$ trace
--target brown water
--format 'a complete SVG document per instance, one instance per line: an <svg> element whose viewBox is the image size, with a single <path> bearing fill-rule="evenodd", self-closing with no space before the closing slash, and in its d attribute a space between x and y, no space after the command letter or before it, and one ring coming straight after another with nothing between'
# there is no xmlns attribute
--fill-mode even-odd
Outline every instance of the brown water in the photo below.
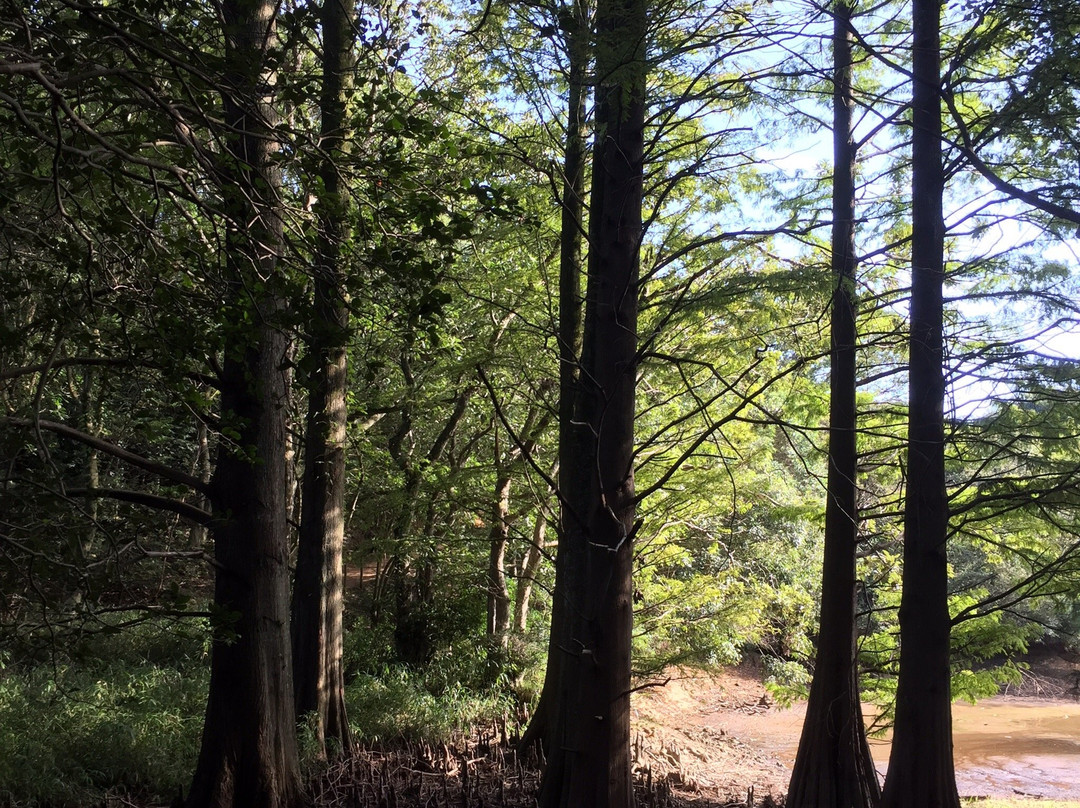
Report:
<svg viewBox="0 0 1080 808"><path fill-rule="evenodd" d="M1080 703L1073 701L1052 701L995 697L973 705L958 703L953 706L954 736L954 755L959 789L963 795L1023 795L1062 799L1080 799Z"/></svg>
<svg viewBox="0 0 1080 808"><path fill-rule="evenodd" d="M962 796L1024 796L1063 800L1080 799L1080 702L1070 701L998 697L981 701L975 705L959 702L952 706L954 759L958 789ZM870 741L879 773L884 776L889 754L889 742L888 737Z"/></svg>
<svg viewBox="0 0 1080 808"><path fill-rule="evenodd" d="M995 697L972 705L960 702L953 705L954 755L958 788L962 796L1027 796L1063 800L1080 800L1080 702L1029 698ZM775 710L753 715L722 715L722 724L738 737L759 748L769 750L790 769L795 757L802 723L805 716L805 702L786 710ZM870 740L879 773L884 776L889 754L889 737Z"/></svg>

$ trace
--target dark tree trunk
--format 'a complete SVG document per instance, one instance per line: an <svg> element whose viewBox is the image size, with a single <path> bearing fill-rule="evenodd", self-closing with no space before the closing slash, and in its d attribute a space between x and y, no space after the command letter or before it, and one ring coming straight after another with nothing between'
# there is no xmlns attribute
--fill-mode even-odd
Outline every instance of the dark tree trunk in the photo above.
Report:
<svg viewBox="0 0 1080 808"><path fill-rule="evenodd" d="M854 221L855 216L854 175L856 152L852 136L852 59L851 8L842 1L834 7L834 71L833 94L834 128L832 262L834 288L831 309L830 429L821 613L814 677L786 804L791 808L874 808L880 800L880 788L866 737L859 695L855 621L856 552L857 541L856 348Z"/></svg>
<svg viewBox="0 0 1080 808"><path fill-rule="evenodd" d="M558 705L567 703L569 682L562 676L571 628L571 604L577 597L582 566L587 462L586 455L587 431L577 415L582 328L582 294L585 184L587 77L590 58L589 8L585 0L577 0L570 7L563 22L568 54L568 114L564 155L560 253L558 342L559 350L559 458L558 493L560 504L551 623L544 683L534 716L522 738L522 745L539 742L548 754L558 744L563 716L557 710Z"/></svg>
<svg viewBox="0 0 1080 808"><path fill-rule="evenodd" d="M345 297L342 249L348 236L346 190L338 163L345 144L345 111L353 59L352 5L338 0L325 0L322 11L323 67L321 110L322 197L318 200L319 243L314 272L314 316L310 326L309 355L314 369L308 383L308 409L305 425L303 492L293 610L293 650L297 713L315 715L316 740L325 755L329 738L342 750L349 748L350 734L344 702L343 627L345 518L344 514L347 365L349 315Z"/></svg>
<svg viewBox="0 0 1080 808"><path fill-rule="evenodd" d="M582 565L580 587L571 591L571 632L565 647L560 695L568 699L554 708L564 724L550 751L540 797L541 806L627 808L633 801L630 756L630 666L634 508L633 445L635 408L638 275L642 220L646 5L643 0L605 0L597 7L596 128L590 208L588 282L579 387L581 420L588 426L590 450L585 456L588 478L582 512L586 542L571 561Z"/></svg>
<svg viewBox="0 0 1080 808"><path fill-rule="evenodd" d="M223 2L226 73L223 80L225 139L229 152L223 191L228 219L225 266L228 274L225 302L233 316L220 376L222 422L229 440L222 440L212 491L216 569L215 606L217 622L212 652L210 691L199 759L189 797L192 808L283 808L297 803L300 784L289 638L286 431L290 379L287 362L290 343L282 322L284 303L278 290L278 260L282 245L280 178L274 163L273 75L267 68L267 51L275 45L273 25L275 3Z"/></svg>
<svg viewBox="0 0 1080 808"><path fill-rule="evenodd" d="M948 515L944 468L944 352L943 329L944 234L942 199L944 184L940 96L940 0L913 0L912 290L910 319L908 472L905 511L903 589L900 611L900 665L892 752L883 792L883 808L955 808L959 805L953 765L950 678L950 618L948 610L946 542Z"/></svg>

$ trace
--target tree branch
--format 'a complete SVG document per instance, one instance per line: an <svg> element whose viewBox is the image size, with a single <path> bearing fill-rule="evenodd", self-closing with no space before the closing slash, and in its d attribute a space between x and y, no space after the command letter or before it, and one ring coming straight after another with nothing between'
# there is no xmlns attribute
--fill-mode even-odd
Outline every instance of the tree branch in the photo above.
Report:
<svg viewBox="0 0 1080 808"><path fill-rule="evenodd" d="M146 506L154 509L173 512L195 523L206 526L213 522L214 517L210 512L176 499L155 494L125 489L89 488L68 488L65 492L68 497L108 498Z"/></svg>
<svg viewBox="0 0 1080 808"><path fill-rule="evenodd" d="M954 142L950 144L959 151L979 174L998 190L1033 207L1061 219L1080 226L1080 213L1064 206L1043 199L1034 192L1027 191L1009 182L998 175L976 154L967 125L956 107L953 92L942 92L941 94L962 138L962 142Z"/></svg>
<svg viewBox="0 0 1080 808"><path fill-rule="evenodd" d="M208 497L211 495L211 487L197 478L166 465L143 457L121 448L109 442L68 426L53 421L0 416L0 424L18 427L45 430L66 438L82 443L168 481L188 487Z"/></svg>
<svg viewBox="0 0 1080 808"><path fill-rule="evenodd" d="M0 380L5 380L70 366L101 367L141 367L156 370L164 370L164 368L153 364L142 363L127 357L66 357L47 362L0 371ZM191 372L187 372L183 375L189 379L215 388L219 386L218 380L211 375Z"/></svg>

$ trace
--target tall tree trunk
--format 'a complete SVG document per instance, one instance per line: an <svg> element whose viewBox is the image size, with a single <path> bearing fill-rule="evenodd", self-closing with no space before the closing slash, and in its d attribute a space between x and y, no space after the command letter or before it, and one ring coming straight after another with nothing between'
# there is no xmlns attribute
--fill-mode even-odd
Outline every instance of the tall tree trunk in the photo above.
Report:
<svg viewBox="0 0 1080 808"><path fill-rule="evenodd" d="M584 522L587 461L584 449L588 438L586 428L577 415L582 328L582 293L585 185L587 78L590 59L590 7L587 0L575 0L561 20L568 51L568 112L564 158L560 247L558 342L559 350L559 384L558 491L560 505L550 632L544 683L534 716L522 737L522 746L539 741L548 753L560 742L562 716L556 708L567 703L569 683L563 675L566 651L571 631L571 603L578 598L584 541Z"/></svg>
<svg viewBox="0 0 1080 808"><path fill-rule="evenodd" d="M892 749L883 795L883 808L955 808L959 805L953 763L950 679L950 618L948 610L946 541L948 514L944 467L944 352L943 329L944 234L942 199L944 186L940 94L940 0L913 0L912 292L910 313L908 470L905 509L903 589L900 611L900 668Z"/></svg>
<svg viewBox="0 0 1080 808"><path fill-rule="evenodd" d="M293 649L297 713L315 715L316 740L325 755L329 738L343 751L351 744L344 699L343 632L345 510L344 512L347 366L349 322L342 254L348 236L346 187L338 163L345 146L347 97L351 80L354 44L353 5L341 0L324 0L322 12L323 60L321 111L322 195L318 202L319 242L314 274L314 314L308 351L314 367L309 381L304 453L301 518L293 608Z"/></svg>
<svg viewBox="0 0 1080 808"><path fill-rule="evenodd" d="M856 309L855 304L856 257L854 251L855 221L854 172L857 152L852 138L852 54L851 9L846 2L837 2L833 11L834 28L833 133L834 142L833 181L832 268L834 286L831 309L831 359L829 448L821 612L815 669L802 733L787 797L788 808L874 808L880 800L880 788L866 736L859 696L855 622L857 515Z"/></svg>
<svg viewBox="0 0 1080 808"><path fill-rule="evenodd" d="M638 272L642 222L646 9L645 0L604 0L597 6L596 71L596 135L590 200L588 282L579 387L581 420L588 426L591 451L587 455L587 498L582 512L586 542L572 561L583 564L577 601L571 604L572 626L562 677L570 701L555 708L563 723L561 735L551 749L539 800L542 806L625 808L633 803L630 757L630 698L634 500L633 453L636 373Z"/></svg>
<svg viewBox="0 0 1080 808"><path fill-rule="evenodd" d="M286 420L290 380L286 362L290 343L283 322L284 301L277 289L282 238L280 175L275 163L273 74L267 67L269 50L275 46L274 21L276 5L268 0L228 0L223 3L226 72L222 83L227 154L222 190L228 217L225 264L228 277L224 298L232 316L220 378L222 422L229 439L222 441L212 491L216 569L215 608L217 622L212 650L210 689L200 754L189 797L192 808L283 808L297 803L300 783L288 624L289 551L287 537Z"/></svg>

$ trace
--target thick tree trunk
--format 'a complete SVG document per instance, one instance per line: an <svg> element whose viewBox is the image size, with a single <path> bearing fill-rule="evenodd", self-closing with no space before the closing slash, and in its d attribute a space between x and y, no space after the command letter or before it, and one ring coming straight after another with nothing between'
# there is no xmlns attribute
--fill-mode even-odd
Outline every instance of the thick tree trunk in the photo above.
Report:
<svg viewBox="0 0 1080 808"><path fill-rule="evenodd" d="M905 512L903 591L900 610L900 669L892 750L883 795L883 808L955 808L959 805L953 765L950 678L950 617L948 611L946 539L948 514L944 467L944 352L943 329L944 232L942 205L944 178L942 162L939 35L941 6L939 0L913 0L912 294L910 319L908 472Z"/></svg>
<svg viewBox="0 0 1080 808"><path fill-rule="evenodd" d="M345 296L342 248L348 236L346 190L337 161L345 147L345 109L353 59L352 5L338 0L325 0L322 12L323 50L323 81L321 107L322 196L318 201L319 241L314 276L314 319L310 326L309 354L315 368L309 381L305 438L302 507L293 609L293 649L297 715L314 714L316 740L325 755L329 738L343 751L351 744L344 699L343 628L345 519L344 514L347 366L346 352L349 330L349 315Z"/></svg>
<svg viewBox="0 0 1080 808"><path fill-rule="evenodd" d="M834 287L831 310L831 357L829 453L821 613L815 669L807 710L787 798L788 808L874 808L880 800L880 788L866 737L859 697L855 626L856 548L857 544L856 347L854 221L854 174L856 151L852 137L852 98L851 85L852 41L849 6L842 1L834 7L834 80L833 84L834 136L832 256Z"/></svg>
<svg viewBox="0 0 1080 808"><path fill-rule="evenodd" d="M210 691L200 754L189 797L192 808L283 808L297 803L300 784L288 625L289 554L287 537L286 420L290 380L286 362L290 343L282 322L283 302L276 290L277 261L283 244L278 171L274 164L273 75L266 68L268 50L274 45L273 2L224 2L225 43L224 112L230 171L223 185L228 222L226 268L229 274L225 299L233 317L220 377L222 422L229 439L222 441L212 492L216 567L215 606L217 622L212 652Z"/></svg>
<svg viewBox="0 0 1080 808"><path fill-rule="evenodd" d="M541 806L626 808L633 803L629 720L634 508L633 445L635 408L638 275L642 220L646 5L643 0L605 0L597 6L596 136L590 209L589 273L579 386L581 420L588 425L590 452L585 456L588 478L583 508L585 543L573 562L584 563L576 600L571 605L571 631L564 659L560 695L569 698L555 708L564 725L550 752L540 796Z"/></svg>
<svg viewBox="0 0 1080 808"><path fill-rule="evenodd" d="M571 629L571 603L577 599L583 546L587 462L586 455L587 431L577 414L582 328L582 294L585 184L587 77L590 55L589 7L585 0L576 0L566 13L562 26L566 38L568 58L568 114L564 157L560 249L558 346L560 366L559 383L558 493L560 501L552 610L545 678L536 711L522 738L522 746L539 741L549 755L562 735L563 714L557 708L567 703L570 683L562 676Z"/></svg>

